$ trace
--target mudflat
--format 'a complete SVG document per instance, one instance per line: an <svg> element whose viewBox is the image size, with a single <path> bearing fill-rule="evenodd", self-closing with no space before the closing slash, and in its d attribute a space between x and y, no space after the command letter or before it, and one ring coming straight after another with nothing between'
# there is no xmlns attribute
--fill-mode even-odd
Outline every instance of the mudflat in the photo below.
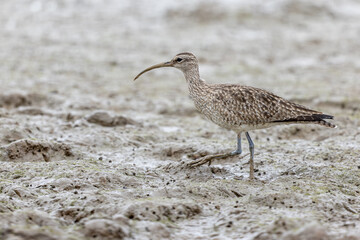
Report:
<svg viewBox="0 0 360 240"><path fill-rule="evenodd" d="M327 1L235 1L142 1L57 1L3 0L0 9L0 84L0 239L277 239L360 239L360 83L360 61L359 54L360 4L353 0L337 2ZM236 83L262 88L293 101L334 116L337 130L314 125L289 125L254 131L250 134L255 144L255 181L249 181L248 156L241 159L237 156L213 162L211 166L187 168L182 164L204 155L231 151L236 149L236 135L209 122L198 113L188 95L187 85L180 71L173 69L160 69L150 72L133 82L135 75L150 65L169 60L176 54L185 51L193 52L199 59L201 77L211 83ZM243 154L248 154L248 145L243 138Z"/></svg>

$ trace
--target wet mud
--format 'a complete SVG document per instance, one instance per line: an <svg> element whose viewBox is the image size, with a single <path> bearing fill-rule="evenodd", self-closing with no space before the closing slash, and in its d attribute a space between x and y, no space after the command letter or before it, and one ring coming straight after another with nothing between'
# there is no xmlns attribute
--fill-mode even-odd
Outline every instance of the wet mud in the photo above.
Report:
<svg viewBox="0 0 360 240"><path fill-rule="evenodd" d="M0 239L257 239L281 239L286 240L319 239L360 240L360 63L359 54L360 4L356 1L300 1L282 0L269 2L257 1L158 1L82 1L8 0L1 3L0 96ZM186 83L180 71L168 68L153 70L134 82L135 75L148 66L171 59L176 53L190 51L199 57L201 77L210 83L234 83L263 88L293 101L335 116L336 130L313 125L286 125L251 132L255 147L255 181L249 181L248 146L244 136L242 155L212 161L211 165L189 168L185 164L205 155L234 151L236 144L236 135L213 124L197 113L188 95Z"/></svg>

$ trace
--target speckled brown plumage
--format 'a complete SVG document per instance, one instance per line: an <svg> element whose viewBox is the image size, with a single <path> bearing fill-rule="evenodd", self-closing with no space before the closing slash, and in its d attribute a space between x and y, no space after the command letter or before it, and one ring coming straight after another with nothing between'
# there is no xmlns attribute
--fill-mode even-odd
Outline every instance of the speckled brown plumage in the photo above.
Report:
<svg viewBox="0 0 360 240"><path fill-rule="evenodd" d="M332 119L332 116L326 115L320 112L312 110L298 104L293 103L286 100L267 91L261 89L245 86L229 84L208 84L201 80L199 83L189 85L189 91L197 109L209 119L222 127L238 132L236 133L257 129L269 127L274 125L296 123L314 123L329 127L334 127L336 126L323 119Z"/></svg>
<svg viewBox="0 0 360 240"><path fill-rule="evenodd" d="M155 65L146 69L135 77L135 80L142 74L153 69L163 67L174 67L179 69L183 72L188 84L189 94L194 103L196 108L210 120L218 125L227 129L232 130L238 134L238 149L229 155L241 154L241 133L244 131L249 142L251 155L250 160L250 178L253 178L253 168L252 164L254 147L250 137L247 132L251 130L266 128L276 125L297 123L304 124L318 124L326 127L335 128L336 126L324 120L327 119L333 119L333 116L324 114L318 111L312 110L301 105L293 103L263 89L233 84L209 84L200 78L197 59L192 53L179 53L171 61ZM214 158L218 158L224 155L213 155L216 157L207 157L192 163L193 167L209 162ZM228 153L223 156L229 156Z"/></svg>
<svg viewBox="0 0 360 240"><path fill-rule="evenodd" d="M200 79L198 68L195 64L191 68L187 68L186 71L183 71L189 87L189 93L198 111L202 113L209 119L220 126L234 131L238 133L261 128L269 127L274 125L296 123L314 123L329 127L336 127L323 119L331 119L334 117L307 108L301 105L291 102L265 90L248 86L232 84L209 84ZM189 53L181 53L176 56L186 57L190 58L197 63L195 56Z"/></svg>

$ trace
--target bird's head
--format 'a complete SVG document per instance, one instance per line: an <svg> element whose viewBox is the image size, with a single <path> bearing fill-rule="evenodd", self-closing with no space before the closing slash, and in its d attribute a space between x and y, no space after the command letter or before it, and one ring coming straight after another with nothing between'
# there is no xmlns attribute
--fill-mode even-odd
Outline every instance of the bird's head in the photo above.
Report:
<svg viewBox="0 0 360 240"><path fill-rule="evenodd" d="M186 52L184 53L180 53L175 56L172 60L163 63L157 64L147 68L138 74L134 79L135 80L139 77L144 73L157 68L168 67L174 67L180 70L185 73L185 72L197 67L198 65L198 61L196 57L191 53Z"/></svg>

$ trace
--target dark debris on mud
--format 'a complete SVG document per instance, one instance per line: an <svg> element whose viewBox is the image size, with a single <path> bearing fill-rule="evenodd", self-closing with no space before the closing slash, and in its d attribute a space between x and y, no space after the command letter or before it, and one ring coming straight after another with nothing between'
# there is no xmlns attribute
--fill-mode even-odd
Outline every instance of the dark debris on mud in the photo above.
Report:
<svg viewBox="0 0 360 240"><path fill-rule="evenodd" d="M34 140L28 139L22 139L13 142L7 145L1 147L3 161L28 162L43 161L48 162L52 161L63 160L67 158L73 158L74 154L71 149L69 145L62 143L43 141Z"/></svg>

